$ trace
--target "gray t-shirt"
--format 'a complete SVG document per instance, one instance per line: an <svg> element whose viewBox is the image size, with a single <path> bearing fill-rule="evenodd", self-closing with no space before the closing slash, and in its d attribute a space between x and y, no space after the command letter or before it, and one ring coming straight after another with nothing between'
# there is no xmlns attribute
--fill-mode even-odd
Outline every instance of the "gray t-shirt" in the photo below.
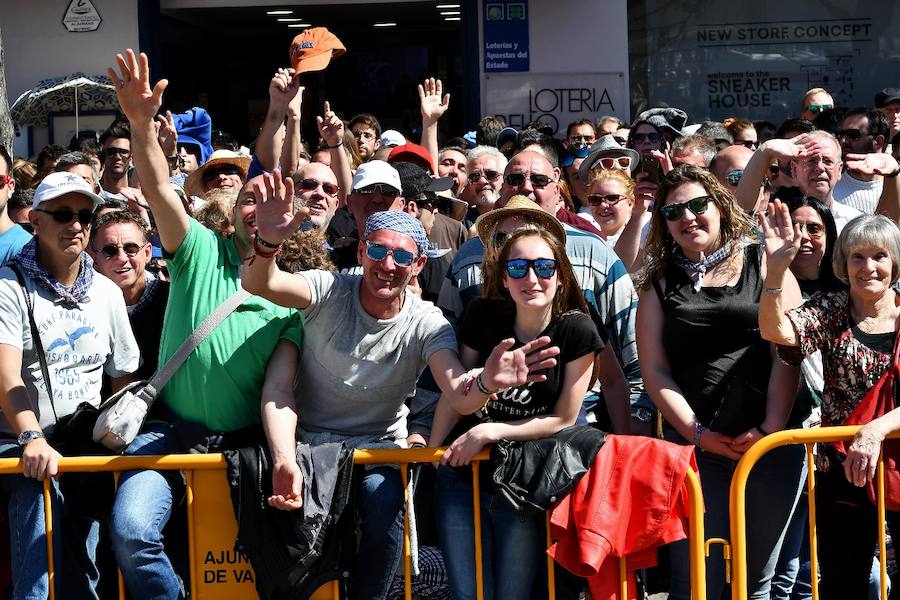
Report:
<svg viewBox="0 0 900 600"><path fill-rule="evenodd" d="M311 304L304 312L304 340L295 395L300 421L300 439L309 442L325 439L315 433L389 441L405 439L408 435L406 398L414 394L417 381L432 354L443 349L459 350L452 327L433 304L408 293L398 315L388 320L379 320L368 314L362 307L359 294L362 277L321 271L306 271L297 274L307 280L311 293Z"/></svg>
<svg viewBox="0 0 900 600"><path fill-rule="evenodd" d="M95 273L86 299L69 309L60 303L58 296L39 286L28 275L23 276L34 307L34 317L47 360L56 413L59 418L72 413L81 402L99 404L103 372L112 377L119 377L133 372L139 367L140 355L130 324L121 290L111 281L99 273ZM42 429L54 424L54 416L32 337L28 314L21 288L11 268L0 269L0 344L7 344L22 350L22 378L33 407L35 398L39 399L35 411ZM0 432L10 436L13 430L6 418L0 418Z"/></svg>

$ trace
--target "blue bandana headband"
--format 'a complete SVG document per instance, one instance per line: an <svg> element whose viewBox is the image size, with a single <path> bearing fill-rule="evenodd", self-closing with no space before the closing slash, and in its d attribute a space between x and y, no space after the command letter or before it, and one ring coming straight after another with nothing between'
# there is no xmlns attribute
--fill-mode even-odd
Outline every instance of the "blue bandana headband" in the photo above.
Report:
<svg viewBox="0 0 900 600"><path fill-rule="evenodd" d="M424 254L430 245L421 222L416 218L407 213L400 211L381 211L370 215L366 221L365 234L366 240L374 231L385 229L409 236L415 243L420 254Z"/></svg>

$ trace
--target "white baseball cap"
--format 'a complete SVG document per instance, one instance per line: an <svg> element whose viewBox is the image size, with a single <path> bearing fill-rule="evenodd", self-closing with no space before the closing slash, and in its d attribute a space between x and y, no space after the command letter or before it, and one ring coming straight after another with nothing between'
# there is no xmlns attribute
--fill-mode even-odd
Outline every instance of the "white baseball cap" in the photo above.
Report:
<svg viewBox="0 0 900 600"><path fill-rule="evenodd" d="M383 132L380 138L380 143L381 147L391 148L405 144L406 140L402 134L395 130L391 129Z"/></svg>
<svg viewBox="0 0 900 600"><path fill-rule="evenodd" d="M81 176L68 172L55 172L46 176L36 189L33 200L32 208L37 208L42 204L68 193L79 193L91 199L93 203L93 210L105 202L101 197L92 191L91 187Z"/></svg>
<svg viewBox="0 0 900 600"><path fill-rule="evenodd" d="M402 191L402 186L400 176L397 170L385 161L377 160L372 160L360 165L357 169L352 179L351 191L377 184L389 185L398 191Z"/></svg>

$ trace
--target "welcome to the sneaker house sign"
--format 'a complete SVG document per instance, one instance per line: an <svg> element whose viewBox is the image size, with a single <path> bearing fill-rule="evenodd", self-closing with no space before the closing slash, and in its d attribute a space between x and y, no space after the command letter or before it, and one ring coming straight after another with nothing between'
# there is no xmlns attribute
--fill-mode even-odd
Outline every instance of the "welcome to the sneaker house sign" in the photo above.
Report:
<svg viewBox="0 0 900 600"><path fill-rule="evenodd" d="M102 19L99 13L90 0L71 0L63 18L63 24L68 32L89 32L96 31L100 26Z"/></svg>

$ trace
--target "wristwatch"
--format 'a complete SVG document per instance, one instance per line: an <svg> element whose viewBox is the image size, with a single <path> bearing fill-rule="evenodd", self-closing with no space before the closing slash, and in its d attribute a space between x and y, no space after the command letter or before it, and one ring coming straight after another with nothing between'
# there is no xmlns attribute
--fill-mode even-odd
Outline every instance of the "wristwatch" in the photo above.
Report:
<svg viewBox="0 0 900 600"><path fill-rule="evenodd" d="M631 416L637 420L642 422L649 423L653 420L654 416L654 412L650 409L643 407L633 407L631 411Z"/></svg>
<svg viewBox="0 0 900 600"><path fill-rule="evenodd" d="M32 430L28 430L23 432L17 437L17 442L20 447L24 447L29 443L39 438L45 438L45 434L41 431Z"/></svg>

